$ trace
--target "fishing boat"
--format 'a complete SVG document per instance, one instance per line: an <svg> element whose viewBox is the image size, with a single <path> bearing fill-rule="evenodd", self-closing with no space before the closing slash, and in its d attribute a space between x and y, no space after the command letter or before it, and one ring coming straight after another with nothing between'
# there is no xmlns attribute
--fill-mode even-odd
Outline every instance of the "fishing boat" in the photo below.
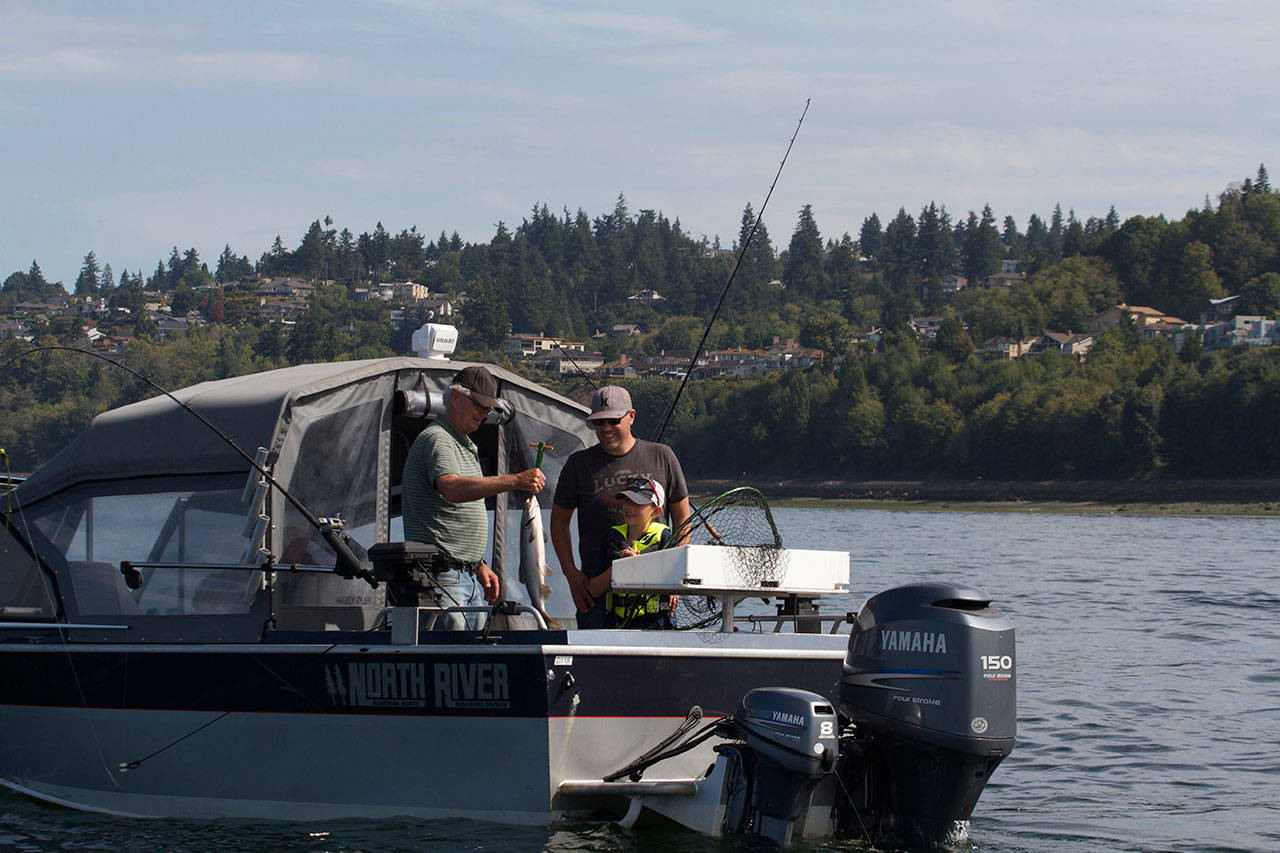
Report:
<svg viewBox="0 0 1280 853"><path fill-rule="evenodd" d="M200 384L107 412L10 494L0 570L0 784L50 803L121 816L314 820L353 817L465 818L534 825L601 816L631 824L648 809L711 835L753 833L774 838L885 831L941 839L969 815L987 777L1014 744L1013 628L979 589L945 582L899 587L871 597L856 614L823 610L823 597L848 591L848 553L782 550L769 578L735 575L733 543L690 544L617 562L616 587L677 593L717 603L719 617L693 631L582 630L574 627L570 601L549 625L535 596L520 589L505 523L493 524L491 565L503 580L502 602L480 614L475 631L430 630L443 608L411 544L402 544L400 472L414 437L442 411L448 382L465 364L427 346L424 356L304 365ZM474 435L487 474L529 468L536 452L551 484L571 453L595 442L580 405L507 370L492 366L503 404ZM746 597L780 604L772 630L738 630ZM515 507L501 494L488 507L501 523Z"/></svg>

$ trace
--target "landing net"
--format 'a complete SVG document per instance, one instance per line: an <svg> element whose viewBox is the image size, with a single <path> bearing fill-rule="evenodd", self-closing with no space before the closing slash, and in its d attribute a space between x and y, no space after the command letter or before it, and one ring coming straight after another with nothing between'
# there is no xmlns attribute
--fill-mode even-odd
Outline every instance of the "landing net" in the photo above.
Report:
<svg viewBox="0 0 1280 853"><path fill-rule="evenodd" d="M764 589L781 583L786 573L786 556L778 530L763 494L752 487L739 487L719 495L696 508L685 522L673 532L671 543L719 546L729 549L726 579L731 586L752 589ZM718 598L683 594L671 616L675 628L688 629L718 625L721 607Z"/></svg>

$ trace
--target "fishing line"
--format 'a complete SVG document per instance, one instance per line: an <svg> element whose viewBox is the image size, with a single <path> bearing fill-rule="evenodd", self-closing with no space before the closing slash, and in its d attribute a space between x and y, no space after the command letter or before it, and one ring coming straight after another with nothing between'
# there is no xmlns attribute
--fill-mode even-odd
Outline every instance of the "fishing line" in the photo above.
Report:
<svg viewBox="0 0 1280 853"><path fill-rule="evenodd" d="M588 383L591 387L593 391L597 390L597 387L586 372L577 363L570 354L568 350L564 348L558 339L553 339L557 347L579 373Z"/></svg>
<svg viewBox="0 0 1280 853"><path fill-rule="evenodd" d="M11 494L6 494L6 526L3 546L6 550L10 535L9 518L11 513L16 513L21 530L21 536L27 543L38 570L38 574L47 600L55 604L53 626L57 631L63 653L82 707L88 711L87 698L69 646L68 628L57 619L66 617L56 579L43 561L36 557L30 527L22 504L18 503L15 508L10 504ZM88 722L100 766L110 783L118 789L122 788L111 772L94 722L91 717ZM5 461L6 476L9 476L9 461L7 451L0 449ZM46 623L32 622L38 626Z"/></svg>
<svg viewBox="0 0 1280 853"><path fill-rule="evenodd" d="M701 339L660 427L652 441L660 441L674 412L679 399L692 374L698 358L703 350L713 325L741 266L747 250L758 229L777 182L786 163L809 107L811 99L806 99L806 104L792 136L767 194L749 233L740 248L734 268L704 329Z"/></svg>

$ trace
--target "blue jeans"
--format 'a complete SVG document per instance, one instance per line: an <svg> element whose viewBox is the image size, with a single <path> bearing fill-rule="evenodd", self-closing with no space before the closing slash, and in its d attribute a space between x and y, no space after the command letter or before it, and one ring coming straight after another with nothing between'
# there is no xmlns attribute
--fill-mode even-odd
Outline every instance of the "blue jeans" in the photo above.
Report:
<svg viewBox="0 0 1280 853"><path fill-rule="evenodd" d="M474 574L457 570L451 570L435 574L434 579L441 596L441 607L480 605L484 605L483 589ZM446 612L438 615L432 630L477 630L484 619L482 613L468 613Z"/></svg>

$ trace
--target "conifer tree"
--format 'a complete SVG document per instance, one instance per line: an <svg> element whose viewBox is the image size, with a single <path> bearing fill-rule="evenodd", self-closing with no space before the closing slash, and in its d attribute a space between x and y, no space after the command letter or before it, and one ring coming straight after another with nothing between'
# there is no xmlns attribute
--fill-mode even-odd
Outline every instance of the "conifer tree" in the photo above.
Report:
<svg viewBox="0 0 1280 853"><path fill-rule="evenodd" d="M100 288L100 269L95 254L91 249L84 258L83 264L75 283L74 293L78 295L96 295Z"/></svg>

